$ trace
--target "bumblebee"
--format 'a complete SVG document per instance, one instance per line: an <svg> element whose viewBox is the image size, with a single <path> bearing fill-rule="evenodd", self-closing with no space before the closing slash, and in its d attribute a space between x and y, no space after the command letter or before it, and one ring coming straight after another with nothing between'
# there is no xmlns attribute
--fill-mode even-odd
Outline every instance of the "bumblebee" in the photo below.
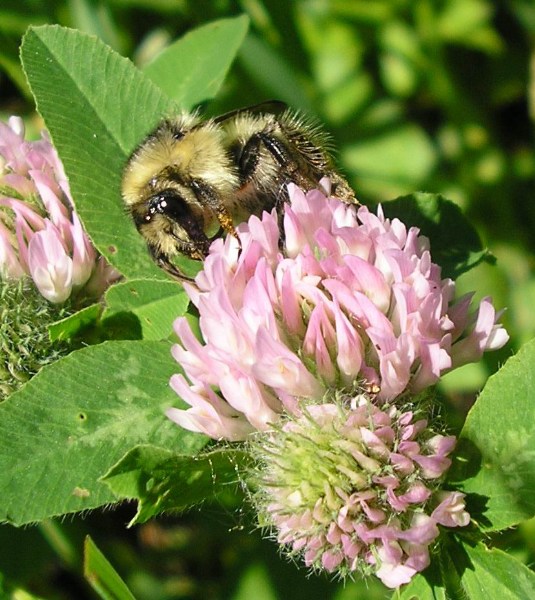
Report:
<svg viewBox="0 0 535 600"><path fill-rule="evenodd" d="M128 160L123 176L122 187L123 200L138 230L145 239L150 252L159 266L178 279L187 279L172 262L172 257L179 253L200 261L204 258L213 239L223 234L237 235L233 227L253 214L281 206L287 199L287 184L292 181L305 190L318 187L321 177L328 176L332 181L332 194L349 203L357 202L351 189L343 177L335 170L331 156L328 136L316 125L289 109L274 111L282 106L278 103L270 103L271 113L264 104L252 109L243 109L204 121L196 114L185 113L163 120L136 149Z"/></svg>

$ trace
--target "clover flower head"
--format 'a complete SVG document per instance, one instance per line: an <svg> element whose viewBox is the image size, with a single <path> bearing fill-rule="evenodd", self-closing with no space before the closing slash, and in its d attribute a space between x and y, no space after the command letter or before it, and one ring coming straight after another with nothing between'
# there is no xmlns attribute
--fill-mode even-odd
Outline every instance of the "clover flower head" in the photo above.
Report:
<svg viewBox="0 0 535 600"><path fill-rule="evenodd" d="M351 402L339 396L335 402L304 406L300 415L286 417L270 431L254 435L250 444L255 462L253 477L256 490L253 501L259 513L261 524L270 531L289 556L300 559L313 570L323 570L341 577L376 574L387 587L395 588L410 581L414 574L426 568L430 561L429 550L439 534L439 525L450 527L465 526L471 521L464 505L464 495L458 492L438 491L442 479L451 462L448 456L455 444L455 438L436 433L412 411L400 409L394 405L375 406L367 394L360 393Z"/></svg>
<svg viewBox="0 0 535 600"><path fill-rule="evenodd" d="M380 207L376 214L364 206L357 209L317 190L305 193L291 183L288 188L290 201L284 208L282 247L278 217L275 210L238 226L239 242L232 236L214 242L194 285L184 286L200 315L199 323L203 341L198 341L185 318L179 318L174 326L180 342L173 347L173 355L184 371L171 378L171 386L189 406L187 410L171 408L167 415L186 429L204 433L216 439L243 440L254 430L267 430L284 411L296 415L302 402L320 402L330 390L346 391L374 387L377 404L399 402L435 383L445 371L480 358L484 351L501 347L509 339L489 298L483 299L474 313L470 312L470 295L454 301L455 283L441 277L440 267L432 262L428 241L415 227L407 228L399 219L386 219Z"/></svg>
<svg viewBox="0 0 535 600"><path fill-rule="evenodd" d="M98 297L110 283L120 276L97 253L83 228L74 208L63 166L46 133L37 141L25 141L24 124L19 117L11 117L7 123L0 122L0 275L5 278L20 278L28 274L41 294L52 303L62 303L75 294L85 297Z"/></svg>

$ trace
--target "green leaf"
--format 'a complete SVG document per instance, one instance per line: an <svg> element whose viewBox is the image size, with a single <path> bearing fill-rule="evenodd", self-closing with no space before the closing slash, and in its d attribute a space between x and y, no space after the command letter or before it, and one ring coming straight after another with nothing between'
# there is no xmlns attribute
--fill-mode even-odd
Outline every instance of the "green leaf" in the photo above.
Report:
<svg viewBox="0 0 535 600"><path fill-rule="evenodd" d="M83 330L91 325L95 324L102 310L101 304L93 304L65 318L50 325L48 329L51 341L61 341L71 339Z"/></svg>
<svg viewBox="0 0 535 600"><path fill-rule="evenodd" d="M183 109L188 110L200 103L215 96L220 88L229 69L246 35L250 19L243 15L238 17L218 20L191 31L173 43L144 68L144 73Z"/></svg>
<svg viewBox="0 0 535 600"><path fill-rule="evenodd" d="M117 496L138 500L138 511L131 524L141 523L164 511L175 510L184 510L192 506L214 498L223 493L228 486L237 486L239 482L238 468L242 466L248 457L243 451L226 449L213 451L195 456L188 456L159 448L145 445L134 448L114 466L110 470L103 478Z"/></svg>
<svg viewBox="0 0 535 600"><path fill-rule="evenodd" d="M69 5L73 27L86 33L96 36L110 46L119 51L124 40L114 22L111 9L107 3L99 2L97 3L92 0L70 0Z"/></svg>
<svg viewBox="0 0 535 600"><path fill-rule="evenodd" d="M84 543L84 576L99 596L105 600L135 600L135 598L119 575L107 559L98 548L90 537L86 536Z"/></svg>
<svg viewBox="0 0 535 600"><path fill-rule="evenodd" d="M236 588L229 600L249 600L253 598L256 600L276 600L280 598L273 581L272 570L263 562L254 562L245 567L241 572L239 581L237 583Z"/></svg>
<svg viewBox="0 0 535 600"><path fill-rule="evenodd" d="M434 555L431 565L421 574L416 575L408 585L404 586L399 596L395 593L391 600L481 600L483 590L487 598L499 598L503 600L530 600L535 597L535 573L510 555L497 549L488 549L482 544L470 545L451 539L440 545L440 553Z"/></svg>
<svg viewBox="0 0 535 600"><path fill-rule="evenodd" d="M503 551L496 549L489 550L483 544L472 547L464 544L465 555L469 562L461 572L461 585L464 592L462 599L479 600L483 597L490 598L498 598L502 600L532 600L535 596L535 573L519 561ZM461 557L457 554L452 560L459 562Z"/></svg>
<svg viewBox="0 0 535 600"><path fill-rule="evenodd" d="M492 24L493 14L493 6L483 0L450 0L444 6L436 25L436 32L446 42L453 42L490 53L496 53L503 51L504 45L498 33L494 29Z"/></svg>
<svg viewBox="0 0 535 600"><path fill-rule="evenodd" d="M172 326L175 319L184 314L189 304L189 300L182 287L177 283L169 281L132 280L127 282L114 285L107 292L105 298L107 307L103 314L103 320L113 318L124 313L129 313L135 316L138 320L141 331L142 338L148 340L159 340L167 338L172 334L173 330Z"/></svg>
<svg viewBox="0 0 535 600"><path fill-rule="evenodd" d="M119 271L129 277L167 278L150 260L145 245L123 207L120 192L122 172L127 158L139 142L164 114L175 108L172 102L128 60L119 55L95 37L57 26L31 27L24 37L21 49L21 58L26 75L37 105L65 167L76 207L96 247Z"/></svg>
<svg viewBox="0 0 535 600"><path fill-rule="evenodd" d="M445 589L440 585L432 585L423 574L416 574L410 582L410 583L403 587L401 593L395 592L391 600L448 600Z"/></svg>
<svg viewBox="0 0 535 600"><path fill-rule="evenodd" d="M432 261L442 266L442 276L455 279L462 273L471 269L484 260L491 262L492 258L488 251L483 248L481 241L477 232L463 214L458 206L440 195L425 193L414 193L383 204L383 211L388 218L398 217L408 226L415 226L419 228L421 233L430 239Z"/></svg>
<svg viewBox="0 0 535 600"><path fill-rule="evenodd" d="M381 51L379 59L380 70L383 83L392 95L407 97L414 93L418 82L418 67L424 60L419 46L420 44L415 30L401 20L392 20L381 29L379 41L381 46Z"/></svg>
<svg viewBox="0 0 535 600"><path fill-rule="evenodd" d="M424 130L416 124L410 123L398 125L394 124L386 128L382 128L373 136L347 146L341 150L341 161L348 172L353 172L357 174L362 192L374 193L380 190L384 192L387 187L398 191L393 193L399 193L400 189L408 192L418 188L430 175L437 160L436 151L431 141Z"/></svg>
<svg viewBox="0 0 535 600"><path fill-rule="evenodd" d="M100 477L133 447L143 443L175 449L185 454L194 453L205 443L202 437L182 430L165 417L164 409L176 402L177 398L168 385L170 376L179 369L170 355L170 344L166 342L113 341L82 349L45 368L21 389L0 405L0 486L0 520L19 525L59 515L97 507L117 500L108 487L99 481Z"/></svg>
<svg viewBox="0 0 535 600"><path fill-rule="evenodd" d="M276 52L270 44L260 37L250 33L246 38L239 54L240 63L253 81L266 93L268 98L274 98L285 102L290 106L304 110L306 113L313 114L313 107L301 81L301 74L297 73L294 65L289 64L283 56Z"/></svg>
<svg viewBox="0 0 535 600"><path fill-rule="evenodd" d="M535 515L535 401L535 375L533 367L535 363L535 339L527 344L488 380L487 384L469 413L460 436L457 452L457 459L451 472L450 480L455 481L468 496L468 510L485 530L500 530L514 525Z"/></svg>

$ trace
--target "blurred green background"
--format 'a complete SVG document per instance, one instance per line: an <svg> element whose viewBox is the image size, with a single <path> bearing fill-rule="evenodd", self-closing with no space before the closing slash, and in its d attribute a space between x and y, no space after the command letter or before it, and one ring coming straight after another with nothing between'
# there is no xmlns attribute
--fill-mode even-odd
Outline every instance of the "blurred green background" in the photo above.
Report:
<svg viewBox="0 0 535 600"><path fill-rule="evenodd" d="M29 129L37 132L40 125L17 58L20 39L29 24L58 23L94 34L139 65L147 63L166 45L189 30L215 19L247 13L251 21L250 32L217 99L202 108L209 115L275 98L317 117L333 136L340 165L365 205L385 201L415 190L441 193L461 206L497 259L497 266L482 265L462 276L458 283L459 293L477 289L476 298L492 294L496 307L508 307L503 319L512 337L507 347L479 364L468 366L446 377L441 388L452 404L464 410L489 375L535 333L535 280L534 276L535 228L535 158L533 141L535 112L535 4L530 0L303 0L291 2L284 0L2 0L0 11L0 118L19 113L26 118ZM315 576L306 580L304 571L277 558L275 544L261 541L247 515L236 514L237 506L231 498L223 507L206 507L181 519L162 520L126 532L133 506L19 532L5 526L0 529L0 568L6 593L18 585L43 598L94 598L81 574L80 559L83 534L91 533L139 599L216 598L269 600L288 597L289 585L292 598L383 598L391 595L375 583L342 587ZM528 523L519 533L510 533L499 542L528 563L535 557L534 527Z"/></svg>

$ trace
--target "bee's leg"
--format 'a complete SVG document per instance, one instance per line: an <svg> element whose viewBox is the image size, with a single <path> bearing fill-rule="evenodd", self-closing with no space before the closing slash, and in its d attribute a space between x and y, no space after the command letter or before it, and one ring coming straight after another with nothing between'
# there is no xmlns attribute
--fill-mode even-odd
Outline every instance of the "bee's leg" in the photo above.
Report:
<svg viewBox="0 0 535 600"><path fill-rule="evenodd" d="M280 165L290 180L306 191L315 188L321 188L319 181L305 174L301 171L297 162L290 158L286 147L275 138L266 134L259 134L265 146ZM333 170L329 170L322 174L329 177L332 186L331 191L332 195L347 203L361 205L356 198L354 192L344 178ZM323 190L327 193L327 190Z"/></svg>
<svg viewBox="0 0 535 600"><path fill-rule="evenodd" d="M262 205L262 209L268 210L274 206L279 213L283 205L288 199L287 184L291 181L306 190L315 187L315 182L305 176L300 171L298 163L293 159L291 153L285 144L267 132L263 131L252 135L236 155L235 159L240 175L242 187L246 186L257 175L260 154L262 145L270 153L280 168L276 182L277 190L272 190L270 199L266 194L266 198Z"/></svg>
<svg viewBox="0 0 535 600"><path fill-rule="evenodd" d="M341 200L346 203L351 204L362 205L356 197L354 192L351 188L345 178L334 171L330 171L326 173L331 182L331 195Z"/></svg>
<svg viewBox="0 0 535 600"><path fill-rule="evenodd" d="M293 158L286 145L275 137L261 131L258 136L263 144L280 166L282 171L288 180L295 183L304 190L308 190L317 186L317 182L313 179L302 172L297 161Z"/></svg>
<svg viewBox="0 0 535 600"><path fill-rule="evenodd" d="M149 244L149 251L152 257L156 264L175 279L182 282L183 281L193 282L193 279L185 275L179 270L177 266L172 263L168 255L160 251L155 247Z"/></svg>
<svg viewBox="0 0 535 600"><path fill-rule="evenodd" d="M331 192L334 196L347 203L360 204L356 198L354 193L345 179L336 172L331 169L327 170L325 164L321 167L326 169L322 174L320 171L320 165L316 164L320 160L312 162L299 150L300 140L294 136L289 136L297 153L302 156L303 160L308 166L312 172L316 171L318 174L318 179L305 174L298 164L298 162L291 158L291 154L286 146L275 137L263 132L257 134L263 144L278 163L286 176L290 180L306 191L318 187L322 187L319 184L319 178L324 175L330 178L332 186Z"/></svg>
<svg viewBox="0 0 535 600"><path fill-rule="evenodd" d="M234 236L239 241L233 222L232 217L219 197L213 188L213 187L200 180L190 180L190 186L199 202L204 206L209 208L216 216L222 228L226 233Z"/></svg>
<svg viewBox="0 0 535 600"><path fill-rule="evenodd" d="M247 141L244 146L235 151L235 159L238 169L242 186L247 184L253 176L256 171L259 160L259 155L261 140L259 134L253 134Z"/></svg>
<svg viewBox="0 0 535 600"><path fill-rule="evenodd" d="M194 260L203 260L207 255L211 241L206 236L203 231L197 233L191 230L187 233L192 237L187 241L179 238L171 232L168 233L175 239L176 253L184 255ZM180 281L194 281L194 279L183 274L175 264L171 262L171 256L162 250L160 247L149 244L149 251L158 266L164 270L174 278Z"/></svg>
<svg viewBox="0 0 535 600"><path fill-rule="evenodd" d="M205 259L208 253L211 241L205 235L203 231L203 238L193 238L189 241L184 241L174 236L176 240L178 253L182 254L194 260L199 260L201 261Z"/></svg>

